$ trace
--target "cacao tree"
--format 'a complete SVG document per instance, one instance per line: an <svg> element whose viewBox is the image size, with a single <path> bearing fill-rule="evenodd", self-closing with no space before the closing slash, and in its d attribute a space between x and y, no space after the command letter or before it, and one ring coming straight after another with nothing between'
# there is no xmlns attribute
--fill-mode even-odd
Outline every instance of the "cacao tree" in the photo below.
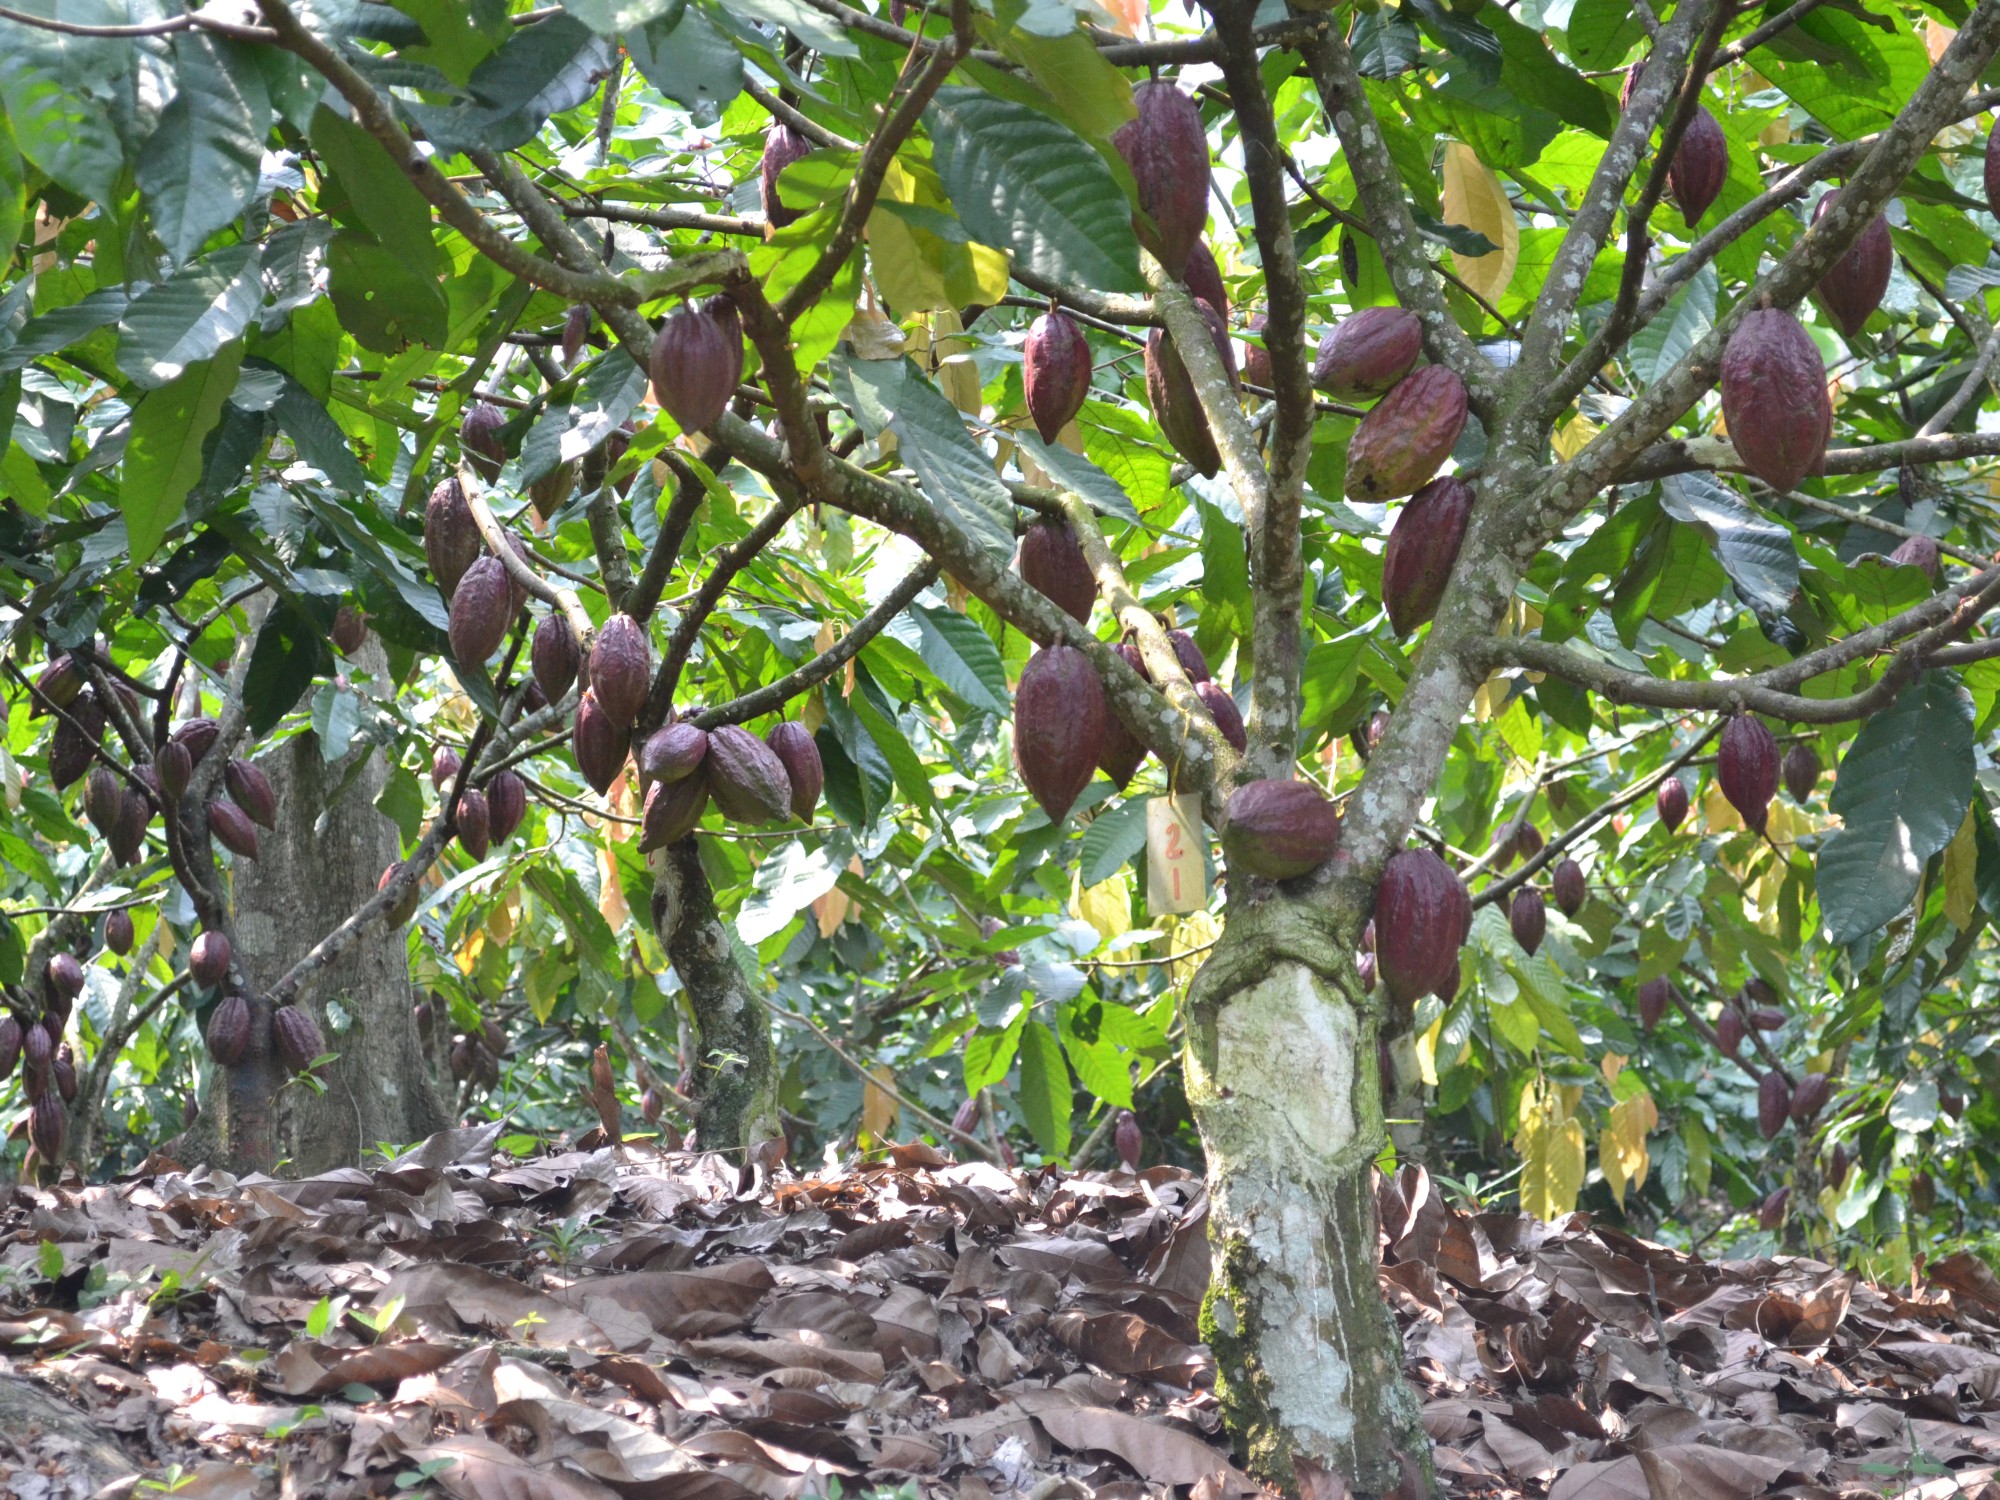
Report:
<svg viewBox="0 0 2000 1500"><path fill-rule="evenodd" d="M1376 1279L1377 1188L1401 1155L1518 1174L1518 1202L1551 1217L1590 1199L1654 1223L1716 1194L1775 1234L1884 1250L1995 1101L1979 1002L2000 878L1983 747L2000 698L1990 506L1995 177L1985 161L2000 6L1448 5L850 5L841 0L431 5L269 0L182 13L144 0L29 0L0 21L0 356L10 719L0 1057L40 1170L92 1159L110 1084L136 1085L131 1130L240 1169L417 1134L475 1102L536 1121L507 1057L564 1058L607 1137L623 1133L607 1031L647 1117L768 1171L837 1075L873 1139L888 1097L959 1151L1144 1162L1139 1092L1173 1054L1211 1184L1212 1283L1203 1316L1233 1437L1260 1476L1301 1492L1424 1493L1432 1465ZM903 1047L909 1095L820 1024L843 1005L848 1042ZM951 1052L966 1099L947 1121L935 1059Z"/></svg>

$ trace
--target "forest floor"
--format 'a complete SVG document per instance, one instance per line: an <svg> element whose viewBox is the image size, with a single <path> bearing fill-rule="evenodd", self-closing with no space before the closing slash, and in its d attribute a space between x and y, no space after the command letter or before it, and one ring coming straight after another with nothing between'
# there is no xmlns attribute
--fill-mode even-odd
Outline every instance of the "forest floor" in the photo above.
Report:
<svg viewBox="0 0 2000 1500"><path fill-rule="evenodd" d="M773 1500L889 1489L945 1500L1232 1497L1256 1490L1230 1463L1196 1320L1207 1271L1203 1183L1173 1167L1105 1174L1009 1173L913 1147L834 1175L745 1180L723 1157L602 1146L520 1159L496 1152L499 1126L448 1132L381 1166L282 1182L173 1167L112 1185L14 1189L0 1213L0 1497L442 1495L471 1500ZM1561 1224L1454 1211L1414 1167L1381 1185L1385 1284L1451 1494L1464 1500L1747 1500L1754 1496L2000 1500L2000 1280L1969 1255L1936 1262L1919 1288L1885 1289L1801 1259L1705 1263L1576 1216Z"/></svg>

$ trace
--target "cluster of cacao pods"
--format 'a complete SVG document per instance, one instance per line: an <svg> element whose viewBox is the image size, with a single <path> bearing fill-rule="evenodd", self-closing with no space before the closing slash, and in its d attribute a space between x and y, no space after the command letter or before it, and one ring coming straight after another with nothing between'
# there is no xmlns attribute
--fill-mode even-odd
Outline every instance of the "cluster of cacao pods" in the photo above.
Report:
<svg viewBox="0 0 2000 1500"><path fill-rule="evenodd" d="M692 722L676 721L651 734L640 747L636 759L640 781L645 788L639 848L650 853L692 834L711 800L726 819L758 826L792 817L810 823L824 788L824 767L813 735L798 721L781 722L762 738L736 724L705 730Z"/></svg>
<svg viewBox="0 0 2000 1500"><path fill-rule="evenodd" d="M1402 601L1390 607L1400 633L1433 614L1461 542L1472 495L1461 480L1448 489L1426 489L1456 445L1468 416L1467 390L1457 374L1441 366L1416 367L1422 349L1421 322L1403 308L1375 307L1358 310L1331 328L1320 341L1313 372L1316 387L1341 400L1378 399L1351 436L1346 459L1346 493L1358 499L1377 501L1425 493L1404 512L1413 519L1398 552L1411 554L1398 564L1399 580L1393 589L1385 578L1385 600L1393 591Z"/></svg>

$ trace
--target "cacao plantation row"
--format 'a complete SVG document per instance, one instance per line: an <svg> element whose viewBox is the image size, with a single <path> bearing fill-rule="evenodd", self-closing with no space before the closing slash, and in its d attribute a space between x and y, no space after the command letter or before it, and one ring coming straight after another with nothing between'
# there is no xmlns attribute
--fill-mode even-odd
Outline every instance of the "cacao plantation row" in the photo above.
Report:
<svg viewBox="0 0 2000 1500"><path fill-rule="evenodd" d="M0 539L9 735L0 755L0 1106L7 1176L45 1186L142 1167L321 1172L461 1126L501 1123L504 1150L712 1150L745 1189L919 1149L1009 1169L1205 1172L1216 1439L1279 1488L1370 1496L1428 1492L1430 1447L1378 1306L1295 1301L1298 1286L1374 1287L1376 1184L1415 1162L1463 1208L1598 1220L1705 1254L1801 1253L1895 1282L1936 1247L1990 1241L2000 1094L1990 1041L2000 890L1996 371L2000 5L1916 6L1299 5L655 4L243 7L241 17L37 2L0 17Z"/></svg>

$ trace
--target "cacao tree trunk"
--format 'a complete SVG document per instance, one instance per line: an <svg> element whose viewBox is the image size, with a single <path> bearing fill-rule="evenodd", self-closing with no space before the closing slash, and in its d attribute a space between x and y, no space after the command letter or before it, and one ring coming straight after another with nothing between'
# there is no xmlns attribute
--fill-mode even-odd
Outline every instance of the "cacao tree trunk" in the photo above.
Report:
<svg viewBox="0 0 2000 1500"><path fill-rule="evenodd" d="M655 880L652 913L653 925L685 990L692 1035L690 1088L697 1145L708 1150L746 1149L782 1135L777 1098L778 1062L763 1001L743 972L717 912L710 883L701 864L698 838L686 837L648 856Z"/></svg>
<svg viewBox="0 0 2000 1500"><path fill-rule="evenodd" d="M1377 1058L1378 1021L1329 922L1326 891L1291 897L1266 888L1253 897L1232 896L1224 935L1192 987L1187 1008L1186 1088L1208 1158L1212 1274L1201 1327L1217 1361L1218 1393L1241 1459L1252 1472L1290 1492L1319 1493L1318 1474L1344 1477L1359 1497L1428 1494L1431 1460L1415 1394L1402 1378L1402 1348L1377 1280L1376 1160L1386 1140Z"/></svg>

